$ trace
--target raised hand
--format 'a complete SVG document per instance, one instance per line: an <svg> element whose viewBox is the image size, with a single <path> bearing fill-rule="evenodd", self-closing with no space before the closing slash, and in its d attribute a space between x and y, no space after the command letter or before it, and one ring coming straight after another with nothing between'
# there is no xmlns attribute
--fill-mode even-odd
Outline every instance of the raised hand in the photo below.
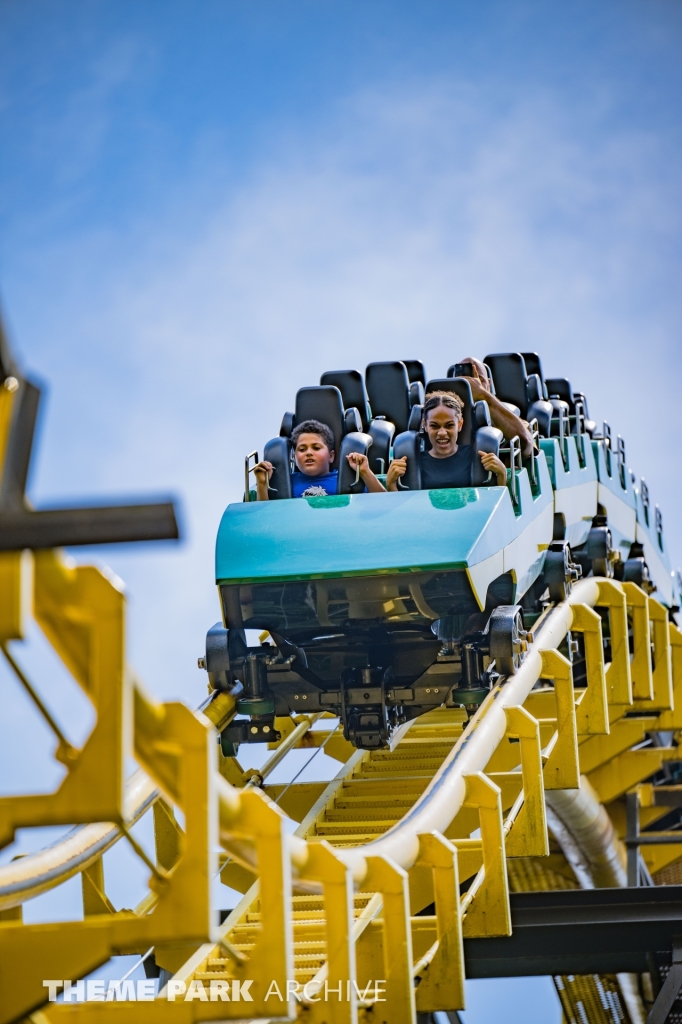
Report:
<svg viewBox="0 0 682 1024"><path fill-rule="evenodd" d="M478 453L481 459L481 463L486 470L495 474L498 485L502 486L506 485L507 479L507 473L506 468L500 459L492 453L479 452Z"/></svg>
<svg viewBox="0 0 682 1024"><path fill-rule="evenodd" d="M394 460L390 464L386 478L386 488L390 491L398 491L398 480L404 476L407 470L407 455Z"/></svg>
<svg viewBox="0 0 682 1024"><path fill-rule="evenodd" d="M362 479L365 485L366 489L370 493L376 493L385 491L384 485L380 482L371 469L366 455L356 452L352 452L347 457L350 466L355 469L358 477Z"/></svg>
<svg viewBox="0 0 682 1024"><path fill-rule="evenodd" d="M263 460L254 467L253 471L256 478L257 500L261 501L269 499L268 488L268 483L274 471L274 466L268 460Z"/></svg>
<svg viewBox="0 0 682 1024"><path fill-rule="evenodd" d="M346 456L351 468L358 470L361 477L369 468L367 456L361 453L353 452Z"/></svg>

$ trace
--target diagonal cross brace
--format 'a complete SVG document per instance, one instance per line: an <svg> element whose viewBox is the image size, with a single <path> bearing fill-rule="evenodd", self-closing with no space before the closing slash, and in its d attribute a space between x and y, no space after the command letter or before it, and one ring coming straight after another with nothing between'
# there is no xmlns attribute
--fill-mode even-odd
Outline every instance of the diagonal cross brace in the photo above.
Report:
<svg viewBox="0 0 682 1024"><path fill-rule="evenodd" d="M665 1024L682 986L682 938L674 938L673 945L672 965L669 972L647 1017L646 1024Z"/></svg>

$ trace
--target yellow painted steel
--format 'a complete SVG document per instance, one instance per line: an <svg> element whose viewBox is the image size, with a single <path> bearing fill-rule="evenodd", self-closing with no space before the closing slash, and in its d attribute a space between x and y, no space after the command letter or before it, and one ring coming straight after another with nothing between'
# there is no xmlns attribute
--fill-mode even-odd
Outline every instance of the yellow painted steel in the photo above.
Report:
<svg viewBox="0 0 682 1024"><path fill-rule="evenodd" d="M612 580L599 580L599 598L597 605L608 609L611 656L611 662L606 668L605 676L609 705L633 705L633 696L628 635L628 609L626 592Z"/></svg>
<svg viewBox="0 0 682 1024"><path fill-rule="evenodd" d="M518 738L520 744L522 787L519 810L515 817L511 830L506 840L506 855L510 857L529 856L546 856L549 852L544 794L543 769L541 755L539 723L522 707L506 708L509 734L512 738Z"/></svg>
<svg viewBox="0 0 682 1024"><path fill-rule="evenodd" d="M579 733L590 735L608 734L609 730L608 703L603 651L601 619L593 609L585 605L577 605L573 610L572 631L582 632L584 638L587 685L577 706L577 724Z"/></svg>
<svg viewBox="0 0 682 1024"><path fill-rule="evenodd" d="M571 789L579 787L579 769L577 735L577 720L573 687L571 663L556 650L547 650L542 653L542 677L553 682L553 688L547 691L550 701L555 704L555 717L547 720L552 726L552 736L546 748L546 759L543 771L544 789ZM532 703L533 693L526 704Z"/></svg>
<svg viewBox="0 0 682 1024"><path fill-rule="evenodd" d="M12 640L20 640L24 637L26 605L30 599L31 585L27 577L32 567L29 553L19 552L2 552L0 556L0 593L2 597L0 604L0 643L4 644Z"/></svg>
<svg viewBox="0 0 682 1024"><path fill-rule="evenodd" d="M0 387L0 468L4 464L18 389L18 383L15 378L10 377L5 380Z"/></svg>
<svg viewBox="0 0 682 1024"><path fill-rule="evenodd" d="M36 620L61 659L92 702L98 717L92 732L81 750L61 743L55 756L67 769L67 774L55 793L0 798L0 848L12 841L16 828L104 821L122 822L123 813L125 759L130 753L131 718L129 689L124 678L124 599L120 583L92 567L72 567L54 552L46 551L35 554L34 604Z"/></svg>
<svg viewBox="0 0 682 1024"><path fill-rule="evenodd" d="M651 655L650 622L648 608L648 598L644 591L631 582L627 582L622 585L627 600L628 614L632 624L633 646L633 653L631 661L631 674L633 690L633 698L637 700L650 701L653 697L653 688Z"/></svg>
<svg viewBox="0 0 682 1024"><path fill-rule="evenodd" d="M465 979L461 905L459 891L459 880L457 847L435 832L420 835L420 858L416 865L432 869L437 930L435 941L414 972L414 977L419 981L416 1000L417 1009L421 1012L434 1011L446 1005L452 1007L464 1005L464 983Z"/></svg>
<svg viewBox="0 0 682 1024"><path fill-rule="evenodd" d="M52 551L35 556L35 616L46 635L94 705L98 720L83 748L61 758L68 772L56 793L1 799L0 818L6 843L21 825L82 824L48 854L29 855L0 869L0 1024L34 1014L33 1024L108 1022L125 1012L128 1024L301 1017L316 1024L355 1024L359 1021L414 1024L417 1013L464 1007L463 937L510 935L509 877L529 877L533 864L555 864L553 879L571 871L548 845L545 795L577 790L582 772L619 823L623 796L679 754L676 740L666 747L638 747L649 732L682 729L682 633L667 621L666 609L632 584L590 579L576 586L569 600L547 614L517 675L495 688L468 725L462 709L441 707L400 729L388 750L351 751L339 731L310 732L312 717L283 724L281 745L269 762L274 767L292 747L335 747L346 763L333 782L258 787L269 768L255 777L219 756L214 732L235 714L235 698L221 693L199 714L179 704L158 704L124 668L124 598L118 581L91 567L73 567ZM174 974L166 992L151 1002L46 1003L45 978L76 981L117 953L143 953L152 945L157 963ZM107 895L101 854L117 839L127 840L149 869L149 894L135 911L116 910ZM47 925L24 925L19 915L23 901L81 872L84 919ZM224 880L241 878L248 891L220 929L212 921L210 892L218 841L226 852L222 865ZM21 635L22 587L31 586L15 558L0 563L0 582L12 598L1 624L6 644ZM571 662L557 651L568 630L583 634L587 686L574 691ZM129 831L133 822L153 808L155 855L150 856ZM649 867L664 866L682 857L680 846L665 845L644 850ZM644 788L642 822L657 820L652 795ZM142 771L125 785L123 766L133 753ZM605 663L602 627L607 620L612 662ZM300 824L292 835L288 810ZM249 1001L231 998L248 991ZM632 707L640 717L623 716Z"/></svg>

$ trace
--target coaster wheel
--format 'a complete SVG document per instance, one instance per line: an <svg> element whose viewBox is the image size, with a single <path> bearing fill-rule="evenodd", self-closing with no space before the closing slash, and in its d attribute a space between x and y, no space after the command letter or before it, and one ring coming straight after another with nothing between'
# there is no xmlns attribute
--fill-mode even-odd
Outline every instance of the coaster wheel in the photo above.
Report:
<svg viewBox="0 0 682 1024"><path fill-rule="evenodd" d="M613 547L611 530L605 525L593 526L589 533L587 543L587 554L591 564L593 576L612 578L614 574L614 564L617 559L617 552Z"/></svg>
<svg viewBox="0 0 682 1024"><path fill-rule="evenodd" d="M529 642L533 635L524 629L522 608L518 605L500 606L493 610L489 622L489 650L490 656L495 662L496 669L502 676L511 676L518 670L526 654Z"/></svg>
<svg viewBox="0 0 682 1024"><path fill-rule="evenodd" d="M654 589L650 576L649 569L644 557L629 558L623 563L622 580L625 581L633 582L646 592L651 593Z"/></svg>
<svg viewBox="0 0 682 1024"><path fill-rule="evenodd" d="M544 570L544 577L548 587L550 600L557 605L569 596L573 584L582 574L581 566L573 562L572 553L569 544L560 541L551 543L546 555Z"/></svg>

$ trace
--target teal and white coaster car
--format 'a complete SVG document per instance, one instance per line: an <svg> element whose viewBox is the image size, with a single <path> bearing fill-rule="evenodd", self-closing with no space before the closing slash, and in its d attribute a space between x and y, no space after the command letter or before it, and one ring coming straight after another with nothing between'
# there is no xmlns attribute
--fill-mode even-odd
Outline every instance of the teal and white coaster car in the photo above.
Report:
<svg viewBox="0 0 682 1024"><path fill-rule="evenodd" d="M393 453L418 452L425 375L417 361L371 364L364 380L356 370L324 374L320 387L300 390L295 414L285 414L281 436L266 445L266 457L275 465L269 501L256 502L247 484L246 500L225 509L216 541L216 577L224 619L208 632L205 662L213 687L237 690L241 715L223 733L224 750L273 738L275 716L328 710L341 718L347 738L361 749L387 745L396 726L442 704L475 710L496 680L514 673L524 655L530 630L548 607L564 599L578 576L592 574L632 580L655 594L674 614L680 582L671 572L659 508L652 509L644 481L638 485L626 465L622 440L614 444L607 426L600 434L587 416L586 402L564 379L544 379L537 354L508 353L486 357L496 395L530 421L537 443L532 457L522 461L517 439L506 444L491 424L486 402L472 402L468 381L451 376L426 384L426 390L456 390L466 406L462 443L501 454L509 465L507 486L490 486L478 461L469 487L422 491L413 472L405 489L388 493L362 493L342 457L350 450L366 452L376 472L384 472ZM289 500L291 461L288 438L295 421L313 417L330 424L339 454L339 494ZM575 641L567 644L579 680L582 652ZM259 646L247 645L246 630L262 634Z"/></svg>

